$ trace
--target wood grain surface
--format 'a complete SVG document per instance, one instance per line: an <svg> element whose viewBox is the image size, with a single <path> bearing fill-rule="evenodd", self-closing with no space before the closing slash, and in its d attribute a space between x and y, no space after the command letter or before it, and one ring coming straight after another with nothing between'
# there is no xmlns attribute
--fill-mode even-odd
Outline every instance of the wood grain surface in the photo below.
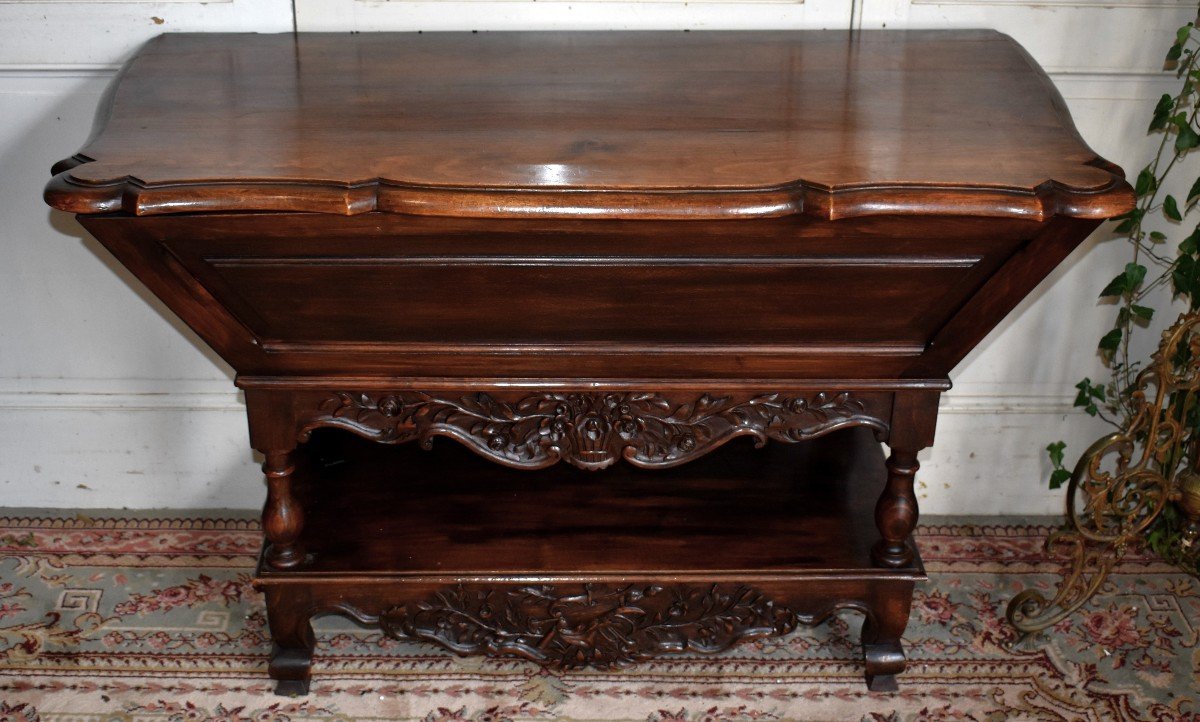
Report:
<svg viewBox="0 0 1200 722"><path fill-rule="evenodd" d="M1131 208L1132 194L1117 168L1097 157L1078 136L1060 97L1041 70L1013 40L994 31L840 32L407 33L266 35L166 34L152 41L124 68L93 138L76 156L59 164L46 196L52 206L78 213L126 212L141 215L203 211L275 210L351 214L373 211L468 217L705 219L783 216L802 213L826 219L879 214L951 214L1044 220L1056 214L1085 218L1106 218Z"/></svg>

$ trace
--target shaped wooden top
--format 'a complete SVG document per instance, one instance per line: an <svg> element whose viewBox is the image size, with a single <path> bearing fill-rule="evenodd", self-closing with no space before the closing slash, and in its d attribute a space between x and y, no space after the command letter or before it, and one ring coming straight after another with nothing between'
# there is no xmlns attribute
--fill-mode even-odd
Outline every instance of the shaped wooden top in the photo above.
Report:
<svg viewBox="0 0 1200 722"><path fill-rule="evenodd" d="M1097 157L1080 138L1060 97L1042 71L1012 39L991 31L746 32L255 34L166 34L150 42L122 71L93 137L77 156L57 164L45 197L52 206L77 213L169 214L208 211L303 211L353 215L370 211L466 217L728 218L781 216L802 213L827 219L876 214L954 214L1043 220L1057 214L1083 218L1107 218L1132 208L1133 194L1118 168Z"/></svg>

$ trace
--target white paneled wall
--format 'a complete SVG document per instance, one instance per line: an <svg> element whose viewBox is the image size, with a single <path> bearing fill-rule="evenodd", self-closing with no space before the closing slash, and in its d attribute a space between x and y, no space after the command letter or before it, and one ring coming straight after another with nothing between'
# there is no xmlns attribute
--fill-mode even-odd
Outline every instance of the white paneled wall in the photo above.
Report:
<svg viewBox="0 0 1200 722"><path fill-rule="evenodd" d="M294 19L290 0L241 0L149 2L22 2L0 2L0 395L0 505L78 507L258 507L265 495L247 445L244 417L232 388L231 372L123 270L68 214L51 211L40 198L51 163L75 152L89 134L98 99L117 68L144 40L166 31L292 31Z"/></svg>
<svg viewBox="0 0 1200 722"><path fill-rule="evenodd" d="M111 507L258 507L265 493L247 443L243 410L227 368L91 240L70 216L48 210L39 197L51 163L74 152L86 138L100 93L119 64L145 39L163 31L254 31L327 30L560 28L995 27L1017 37L1052 74L1086 139L1103 155L1135 171L1149 156L1155 142L1142 133L1155 98L1175 85L1172 76L1158 69L1172 29L1192 16L1195 6L1163 0L1033 1L985 0L933 3L924 0L656 2L542 0L526 2L295 0L264 0L137 2L0 1L0 397L0 506ZM1064 264L955 371L956 389L945 398L936 447L925 453L919 480L926 513L1053 513L1061 508L1060 494L1045 490L1044 445L1063 437L1077 453L1103 428L1070 410L1071 386L1081 375L1103 376L1093 348L1111 319L1111 310L1094 303L1099 288L1125 263L1125 247L1098 234Z"/></svg>
<svg viewBox="0 0 1200 722"><path fill-rule="evenodd" d="M295 0L299 27L317 30L441 30L568 29L589 30L618 29L670 29L849 28L853 6L850 0L659 0L653 2L627 2L615 0L525 0L514 2L499 0L433 0L422 2L398 0Z"/></svg>

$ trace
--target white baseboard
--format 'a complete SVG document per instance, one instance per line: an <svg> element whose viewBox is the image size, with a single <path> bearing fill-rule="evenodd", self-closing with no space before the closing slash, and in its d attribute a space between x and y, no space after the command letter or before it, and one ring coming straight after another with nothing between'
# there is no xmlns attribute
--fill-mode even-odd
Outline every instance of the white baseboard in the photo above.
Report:
<svg viewBox="0 0 1200 722"><path fill-rule="evenodd" d="M265 491L248 440L242 399L226 378L194 380L0 379L0 506L67 508L255 508L261 505ZM936 514L1055 514L1062 509L1061 493L1046 490L1045 444L1065 437L1069 455L1084 448L1103 429L1071 408L1071 395L1018 393L973 388L944 396L936 446L924 452L917 485L923 510Z"/></svg>

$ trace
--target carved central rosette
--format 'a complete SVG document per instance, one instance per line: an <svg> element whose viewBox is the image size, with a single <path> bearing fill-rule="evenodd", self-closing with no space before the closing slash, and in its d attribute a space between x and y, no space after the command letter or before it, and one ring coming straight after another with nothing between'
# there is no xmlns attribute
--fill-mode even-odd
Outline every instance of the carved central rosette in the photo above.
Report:
<svg viewBox="0 0 1200 722"><path fill-rule="evenodd" d="M661 394L645 392L572 393L538 392L511 402L501 401L483 392L451 399L423 392L407 391L379 394L340 392L325 399L315 411L301 420L300 438L305 441L315 427L339 427L383 443L399 443L419 439L427 449L435 435L453 438L486 457L512 467L532 469L547 467L561 460L586 470L603 469L623 458L640 467L671 467L698 457L738 436L752 436L760 445L768 440L801 441L847 426L860 425L886 431L886 424L867 410L863 402L846 392L831 395L820 392L810 399L769 393L737 400L704 394L688 402L674 402Z"/></svg>
<svg viewBox="0 0 1200 722"><path fill-rule="evenodd" d="M431 599L394 607L381 615L378 622L387 636L434 642L458 653L518 656L549 666L565 668L588 666L603 668L623 666L659 653L694 651L710 653L722 651L740 640L787 634L801 621L796 614L747 586L626 585L585 584L560 587L543 585L504 589L457 587L440 592Z"/></svg>
<svg viewBox="0 0 1200 722"><path fill-rule="evenodd" d="M685 454L695 448L695 436L686 429L672 428L662 422L661 417L670 413L669 403L651 394L588 394L544 395L526 398L517 406L520 414L545 420L538 433L546 436L538 441L540 446L583 469L602 469L614 463L621 451L638 448L640 438L657 447L652 453L665 456L673 452Z"/></svg>

